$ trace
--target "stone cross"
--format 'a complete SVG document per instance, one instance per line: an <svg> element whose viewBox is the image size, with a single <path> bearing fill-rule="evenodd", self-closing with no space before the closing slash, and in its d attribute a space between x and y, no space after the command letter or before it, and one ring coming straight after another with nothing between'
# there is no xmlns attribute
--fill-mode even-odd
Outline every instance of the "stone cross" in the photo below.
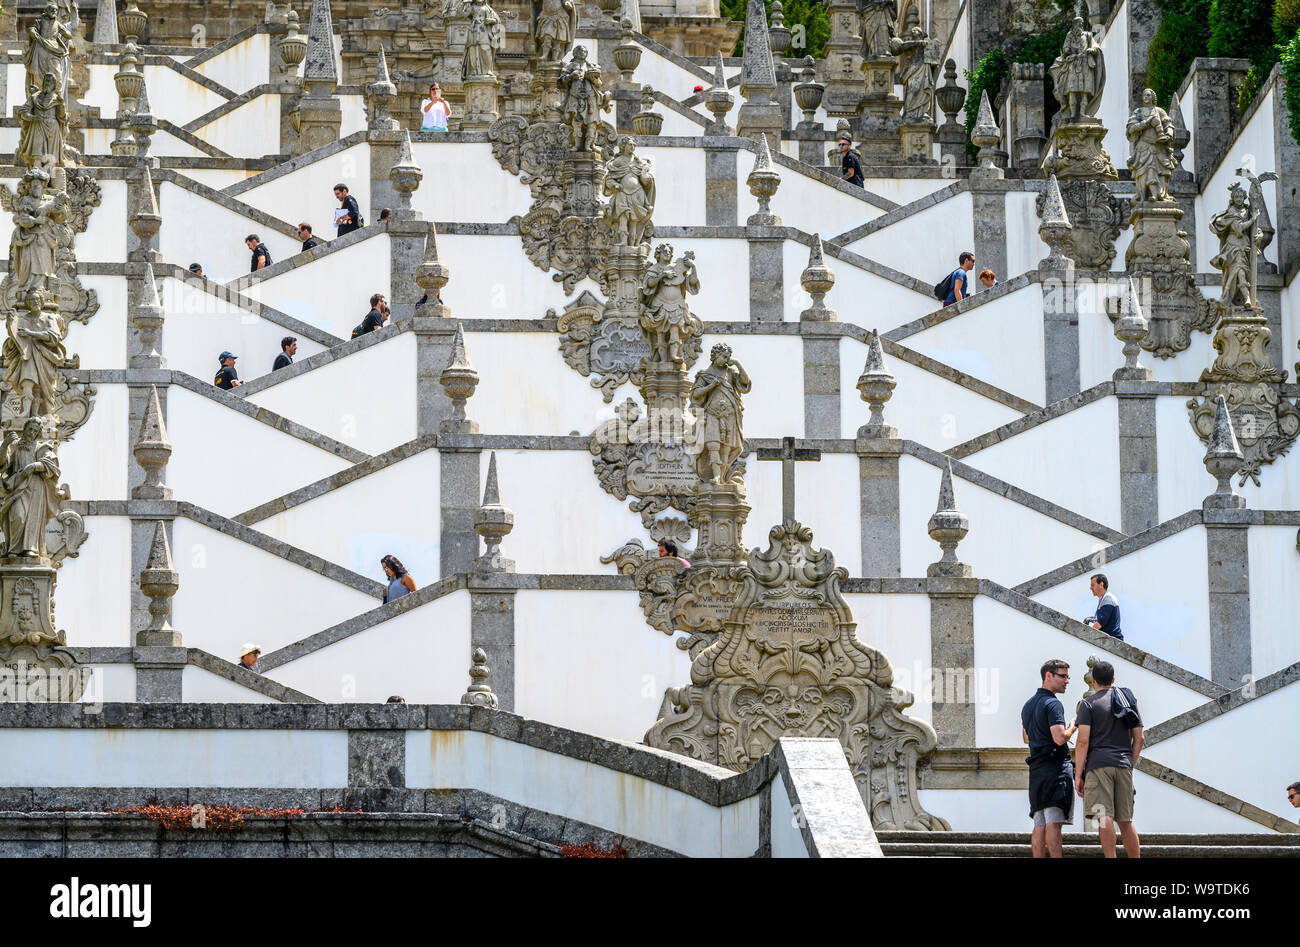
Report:
<svg viewBox="0 0 1300 947"><path fill-rule="evenodd" d="M783 483L783 523L795 522L795 462L800 461L821 461L821 450L796 447L796 438L787 436L782 439L782 446L778 448L758 448L757 453L758 460L780 460L783 465L782 479Z"/></svg>

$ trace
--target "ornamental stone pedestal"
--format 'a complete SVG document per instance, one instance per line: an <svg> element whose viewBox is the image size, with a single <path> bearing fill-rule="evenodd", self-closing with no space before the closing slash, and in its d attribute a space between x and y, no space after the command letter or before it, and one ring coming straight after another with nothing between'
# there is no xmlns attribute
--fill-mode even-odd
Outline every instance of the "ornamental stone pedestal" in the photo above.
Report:
<svg viewBox="0 0 1300 947"><path fill-rule="evenodd" d="M462 131L485 131L499 118L498 109L498 95L500 80L495 74L470 75L464 79L464 114L459 125Z"/></svg>
<svg viewBox="0 0 1300 947"><path fill-rule="evenodd" d="M1125 255L1125 268L1132 278L1148 289L1146 311L1149 321L1148 333L1141 341L1141 347L1161 358L1169 358L1189 347L1191 331L1212 331L1216 320L1215 305L1197 289L1190 257L1191 249L1186 233L1179 226L1184 213L1175 201L1136 201L1128 220L1134 234Z"/></svg>
<svg viewBox="0 0 1300 947"><path fill-rule="evenodd" d="M864 164L897 164L902 136L900 113L902 101L893 93L897 60L893 55L865 60L861 67L865 80L865 94L861 95L859 116L852 120L856 146Z"/></svg>

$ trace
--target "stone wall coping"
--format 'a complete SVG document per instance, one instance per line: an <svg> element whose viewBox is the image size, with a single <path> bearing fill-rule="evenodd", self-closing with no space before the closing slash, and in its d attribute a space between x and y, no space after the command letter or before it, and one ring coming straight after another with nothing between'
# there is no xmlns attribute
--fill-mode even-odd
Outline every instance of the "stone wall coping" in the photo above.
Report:
<svg viewBox="0 0 1300 947"><path fill-rule="evenodd" d="M1280 670L1234 689L1216 698L1174 717L1144 729L1144 740L1147 747L1158 744L1222 714L1230 712L1254 700L1300 681L1300 662L1296 662Z"/></svg>
<svg viewBox="0 0 1300 947"><path fill-rule="evenodd" d="M239 293L249 287L348 248L366 240L387 236L387 222L377 222L369 222L360 229L324 242L308 251L301 251L260 270L248 273L224 284ZM279 226L293 230L292 236L297 239L296 227L285 222L277 221Z"/></svg>
<svg viewBox="0 0 1300 947"><path fill-rule="evenodd" d="M313 327L314 333L327 336L325 340L313 339L328 347L321 351L282 368L249 380L229 393L241 398L247 398L306 373L358 353L411 330L414 326L407 320L396 323L390 323L377 330L346 340L338 339ZM324 247L318 247L272 265L277 266L300 257L311 256Z"/></svg>
<svg viewBox="0 0 1300 947"><path fill-rule="evenodd" d="M1116 382L1103 382L1089 389L1056 402L1016 419L977 437L948 449L945 453L955 458L965 458L1027 431L1115 393Z"/></svg>
<svg viewBox="0 0 1300 947"><path fill-rule="evenodd" d="M269 83L262 83L232 97L225 102L198 116L181 126L187 131L193 132L230 113L242 106L264 95L278 94L278 88Z"/></svg>
<svg viewBox="0 0 1300 947"><path fill-rule="evenodd" d="M800 815L797 824L809 857L883 857L871 820L851 772L846 765L844 748L837 739L792 737L780 737L772 752L792 810Z"/></svg>
<svg viewBox="0 0 1300 947"><path fill-rule="evenodd" d="M161 169L152 175L156 181L166 180L232 212L255 221L265 227L271 227L278 231L281 235L296 239L297 233L296 226L290 223L241 201L222 190L218 190L171 169ZM227 284L236 290L241 288L235 280ZM160 211L166 218L164 205Z"/></svg>
<svg viewBox="0 0 1300 947"><path fill-rule="evenodd" d="M294 172L317 161L367 141L367 133L365 129L352 133L317 149L278 163L259 174L228 186L220 192L232 197ZM415 141L414 133L411 140Z"/></svg>
<svg viewBox="0 0 1300 947"><path fill-rule="evenodd" d="M234 157L228 153L194 134L185 128L177 125L166 119L158 119L158 129L199 150L209 157L227 159Z"/></svg>

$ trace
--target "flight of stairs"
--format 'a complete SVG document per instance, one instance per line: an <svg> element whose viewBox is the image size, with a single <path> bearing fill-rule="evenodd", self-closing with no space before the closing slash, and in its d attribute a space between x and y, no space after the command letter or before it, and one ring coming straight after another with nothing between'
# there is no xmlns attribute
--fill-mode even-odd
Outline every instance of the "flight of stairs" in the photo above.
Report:
<svg viewBox="0 0 1300 947"><path fill-rule="evenodd" d="M1141 834L1139 827L1142 858L1300 857L1300 834ZM885 856L893 857L1031 857L1030 834L1025 833L942 832L877 832ZM1103 857L1096 834L1066 833L1063 842L1063 857ZM1116 842L1119 857L1124 857L1122 845Z"/></svg>

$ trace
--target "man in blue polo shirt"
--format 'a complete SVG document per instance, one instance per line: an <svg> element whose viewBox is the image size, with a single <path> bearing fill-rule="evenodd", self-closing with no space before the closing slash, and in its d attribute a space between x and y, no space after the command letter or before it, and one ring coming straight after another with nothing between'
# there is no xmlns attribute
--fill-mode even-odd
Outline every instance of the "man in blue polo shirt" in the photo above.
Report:
<svg viewBox="0 0 1300 947"><path fill-rule="evenodd" d="M959 256L959 267L955 270L950 278L950 289L943 303L945 307L961 300L969 295L969 273L974 267L975 260L973 252L963 251Z"/></svg>
<svg viewBox="0 0 1300 947"><path fill-rule="evenodd" d="M1099 599L1094 618L1091 623L1092 627L1120 640L1124 640L1120 624L1120 613L1116 597L1108 591L1108 577L1100 573L1091 577L1090 584L1091 593Z"/></svg>

